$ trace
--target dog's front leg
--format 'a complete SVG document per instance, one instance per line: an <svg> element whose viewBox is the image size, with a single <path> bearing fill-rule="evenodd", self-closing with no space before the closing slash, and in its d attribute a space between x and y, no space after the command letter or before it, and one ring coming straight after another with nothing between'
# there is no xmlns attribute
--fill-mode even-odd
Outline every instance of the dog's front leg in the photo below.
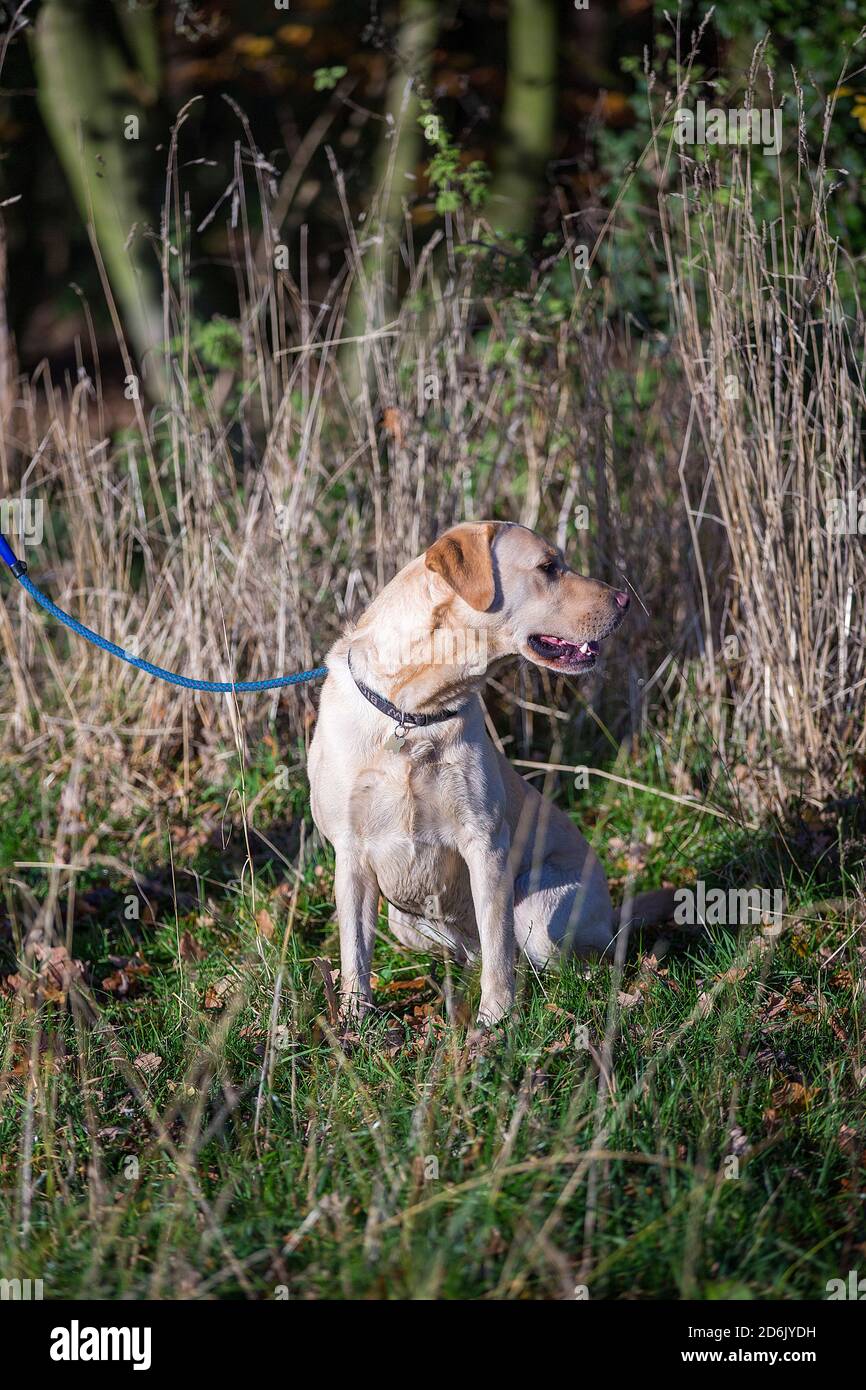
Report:
<svg viewBox="0 0 866 1390"><path fill-rule="evenodd" d="M481 949L481 995L478 1022L480 1027L492 1027L509 1011L514 999L515 948L513 894L513 879L509 857L510 839L506 826L502 825L490 838L471 837L461 847L461 853L468 867L474 908Z"/></svg>
<svg viewBox="0 0 866 1390"><path fill-rule="evenodd" d="M370 980L372 955L376 929L379 894L378 885L371 873L360 864L350 845L336 850L335 897L339 928L341 963L340 975L341 1013L344 1018L360 1018L372 1004L372 996Z"/></svg>

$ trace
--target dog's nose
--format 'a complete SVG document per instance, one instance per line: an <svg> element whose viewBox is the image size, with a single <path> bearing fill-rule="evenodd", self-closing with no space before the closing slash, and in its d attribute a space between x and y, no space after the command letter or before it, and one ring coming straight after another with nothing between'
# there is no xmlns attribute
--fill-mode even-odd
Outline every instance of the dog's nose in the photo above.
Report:
<svg viewBox="0 0 866 1390"><path fill-rule="evenodd" d="M630 595L624 591L614 591L614 597L617 604L623 611L627 610L630 604Z"/></svg>

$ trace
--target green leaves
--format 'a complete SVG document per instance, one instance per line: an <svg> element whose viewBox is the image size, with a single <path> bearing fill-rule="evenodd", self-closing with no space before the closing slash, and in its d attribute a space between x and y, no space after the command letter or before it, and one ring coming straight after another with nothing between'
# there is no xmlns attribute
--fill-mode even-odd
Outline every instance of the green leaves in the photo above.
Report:
<svg viewBox="0 0 866 1390"><path fill-rule="evenodd" d="M347 67L340 65L325 67L314 70L314 90L318 92L333 90L337 84L347 73Z"/></svg>
<svg viewBox="0 0 866 1390"><path fill-rule="evenodd" d="M485 164L478 159L463 165L463 155L428 98L420 102L421 111L418 117L425 139L434 151L426 170L437 212L441 214L456 212L464 200L474 209L480 208L485 200L490 173Z"/></svg>

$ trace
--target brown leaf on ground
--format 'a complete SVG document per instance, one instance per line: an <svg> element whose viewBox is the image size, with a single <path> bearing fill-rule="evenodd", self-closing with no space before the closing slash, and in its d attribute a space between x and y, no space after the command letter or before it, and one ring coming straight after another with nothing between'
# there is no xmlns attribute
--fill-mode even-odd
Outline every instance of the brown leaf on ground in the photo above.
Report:
<svg viewBox="0 0 866 1390"><path fill-rule="evenodd" d="M847 1155L857 1155L862 1147L863 1139L854 1128L843 1123L839 1129L837 1139L838 1145L841 1152Z"/></svg>
<svg viewBox="0 0 866 1390"><path fill-rule="evenodd" d="M267 940L273 939L275 932L275 928L273 920L267 908L262 908L256 915L256 924L258 933Z"/></svg>
<svg viewBox="0 0 866 1390"><path fill-rule="evenodd" d="M147 1052L141 1054L134 1059L134 1066L144 1075L152 1075L156 1073L162 1065L163 1060L161 1056L152 1052Z"/></svg>
<svg viewBox="0 0 866 1390"><path fill-rule="evenodd" d="M203 1005L206 1010L221 1010L225 1005L228 999L237 990L237 982L230 976L226 976L206 988Z"/></svg>
<svg viewBox="0 0 866 1390"><path fill-rule="evenodd" d="M800 1114L807 1108L819 1093L820 1088L816 1087L809 1088L799 1081L785 1080L773 1093L771 1107L765 1110L763 1118L768 1125L777 1124L783 1116Z"/></svg>
<svg viewBox="0 0 866 1390"><path fill-rule="evenodd" d="M308 44L314 36L315 31L312 26L298 23L283 24L276 32L277 38L288 45L294 47L302 47Z"/></svg>
<svg viewBox="0 0 866 1390"><path fill-rule="evenodd" d="M853 977L850 970L846 968L840 968L835 971L831 978L831 982L835 988L846 990L852 990L854 985Z"/></svg>
<svg viewBox="0 0 866 1390"><path fill-rule="evenodd" d="M329 1023L333 1027L337 1027L339 1020L339 1007L335 985L335 978L330 959L315 957L313 962L321 977L324 985Z"/></svg>
<svg viewBox="0 0 866 1390"><path fill-rule="evenodd" d="M645 868L651 849L651 843L654 837L649 831L644 841L626 840L622 837L614 836L609 839L606 844L606 850L611 854L616 856L615 867L619 870L628 873L636 873Z"/></svg>
<svg viewBox="0 0 866 1390"><path fill-rule="evenodd" d="M21 997L29 997L32 1002L65 1003L69 989L83 978L83 966L81 961L70 957L65 946L50 946L40 943L33 950L36 966L34 973L20 972L7 976L4 982L4 991L17 993Z"/></svg>
<svg viewBox="0 0 866 1390"><path fill-rule="evenodd" d="M641 992L629 993L622 991L618 991L618 1003L626 1010L634 1008L642 1002L642 996Z"/></svg>
<svg viewBox="0 0 866 1390"><path fill-rule="evenodd" d="M177 833L173 840L174 851L178 858L186 860L194 858L198 853L209 841L211 831L209 827L201 826L197 827L186 827Z"/></svg>
<svg viewBox="0 0 866 1390"><path fill-rule="evenodd" d="M383 424L385 431L393 437L397 447L401 448L403 441L403 423L400 410L396 407L387 407L383 413Z"/></svg>
<svg viewBox="0 0 866 1390"><path fill-rule="evenodd" d="M417 977L406 980L397 980L383 981L374 976L373 988L379 992L394 993L417 990L427 986L428 982L427 977Z"/></svg>
<svg viewBox="0 0 866 1390"><path fill-rule="evenodd" d="M41 1035L38 1040L35 1058L32 1040L15 1040L11 1046L9 1076L22 1077L36 1070L45 1071L49 1070L56 1074L62 1070L61 1054L57 1051L52 1043L45 1035Z"/></svg>
<svg viewBox="0 0 866 1390"><path fill-rule="evenodd" d="M547 1010L568 1019L573 1020L577 1017L575 1014L566 1010L555 1004L548 1002L543 1006Z"/></svg>
<svg viewBox="0 0 866 1390"><path fill-rule="evenodd" d="M745 978L748 972L743 968L738 966L732 966L722 974L715 977L718 982L734 983Z"/></svg>
<svg viewBox="0 0 866 1390"><path fill-rule="evenodd" d="M122 999L138 993L144 980L150 975L150 967L137 952L132 958L109 956L110 962L117 967L113 973L102 980L102 988Z"/></svg>
<svg viewBox="0 0 866 1390"><path fill-rule="evenodd" d="M184 931L181 936L179 944L179 952L181 959L188 961L201 961L207 954L206 948L200 944L189 931Z"/></svg>
<svg viewBox="0 0 866 1390"><path fill-rule="evenodd" d="M642 955L639 966L639 977L635 984L635 989L643 995L650 990L653 980L659 981L676 994L681 993L681 986L670 976L668 967L660 967L659 962L661 957L656 954L656 949L654 946L653 953ZM662 956L666 953L662 950Z"/></svg>

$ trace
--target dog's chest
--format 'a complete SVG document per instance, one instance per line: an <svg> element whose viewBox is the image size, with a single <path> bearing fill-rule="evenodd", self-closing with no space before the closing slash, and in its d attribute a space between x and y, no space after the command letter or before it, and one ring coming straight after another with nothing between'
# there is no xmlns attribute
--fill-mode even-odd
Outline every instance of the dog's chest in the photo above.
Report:
<svg viewBox="0 0 866 1390"><path fill-rule="evenodd" d="M358 769L351 788L349 810L352 829L361 841L366 841L381 836L407 836L421 843L453 843L456 784L461 780L456 767L441 760L430 740L412 731L401 746L388 742Z"/></svg>
<svg viewBox="0 0 866 1390"><path fill-rule="evenodd" d="M460 767L440 760L429 742L410 733L402 751L383 750L355 776L349 810L354 839L364 847L364 855L376 874L380 889L388 900L411 911L429 912L431 900L443 914L455 908L469 886L465 868L457 849L462 780Z"/></svg>

